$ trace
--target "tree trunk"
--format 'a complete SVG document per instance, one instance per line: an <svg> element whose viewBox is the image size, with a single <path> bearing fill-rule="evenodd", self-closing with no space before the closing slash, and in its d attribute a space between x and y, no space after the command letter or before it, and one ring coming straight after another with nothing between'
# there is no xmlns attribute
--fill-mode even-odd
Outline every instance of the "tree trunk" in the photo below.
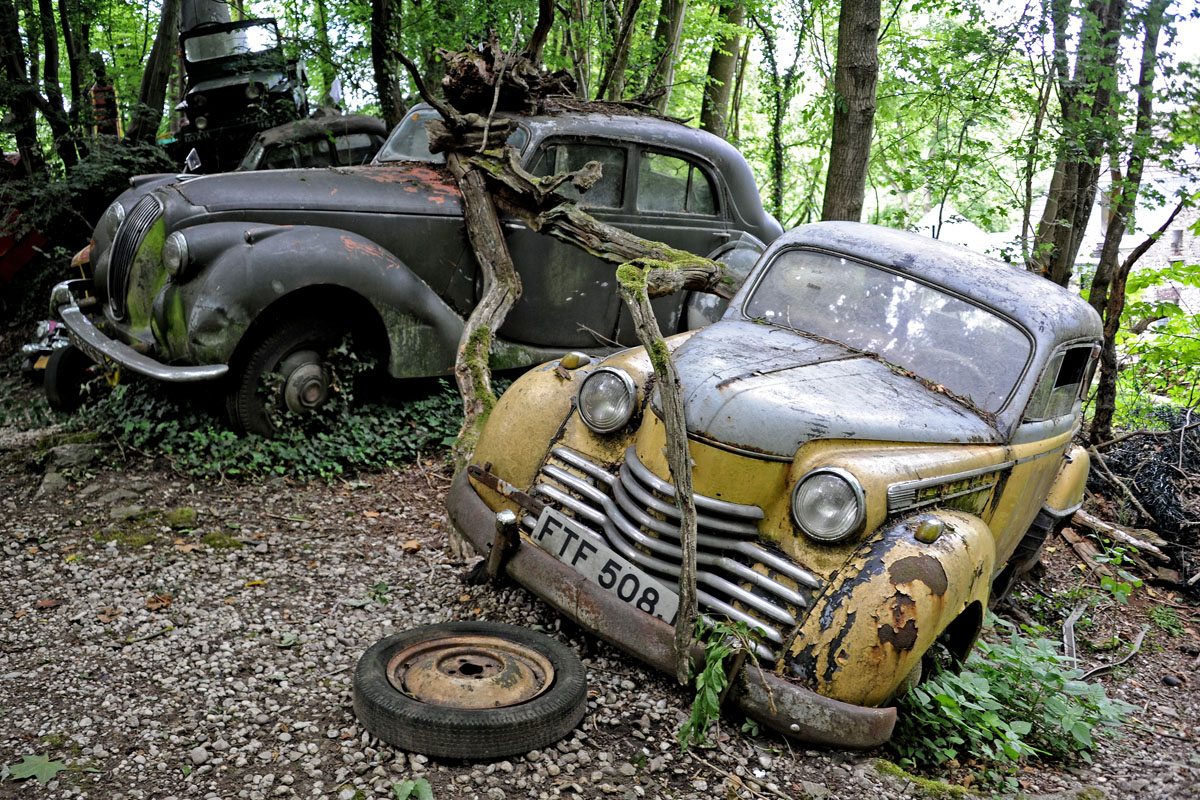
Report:
<svg viewBox="0 0 1200 800"><path fill-rule="evenodd" d="M740 57L738 58L737 75L731 106L730 118L732 122L730 129L730 142L740 142L740 114L746 68L748 62L752 36L747 35Z"/></svg>
<svg viewBox="0 0 1200 800"><path fill-rule="evenodd" d="M389 131L399 124L407 110L394 72L396 63L396 37L399 29L400 13L399 0L374 0L372 4L371 23L371 56L377 93L384 121Z"/></svg>
<svg viewBox="0 0 1200 800"><path fill-rule="evenodd" d="M71 91L71 105L68 115L69 123L75 135L75 144L78 155L82 157L87 156L87 149L83 142L85 128L84 115L85 101L84 88L84 65L86 58L86 50L79 49L77 33L82 33L82 26L78 24L78 17L72 13L68 0L59 0L58 7L64 46L66 47Z"/></svg>
<svg viewBox="0 0 1200 800"><path fill-rule="evenodd" d="M730 101L737 67L738 52L740 47L740 28L744 18L745 8L740 0L722 3L717 14L722 27L722 35L714 45L709 61L706 81L701 110L701 128L723 138L727 137Z"/></svg>
<svg viewBox="0 0 1200 800"><path fill-rule="evenodd" d="M44 163L37 138L36 121L35 89L29 82L17 8L11 0L0 0L0 57L9 94L8 104L15 119L12 127L21 159L21 168L27 176L41 173L44 169Z"/></svg>
<svg viewBox="0 0 1200 800"><path fill-rule="evenodd" d="M525 51L526 56L531 64L535 66L540 66L544 47L552 25L554 16L554 0L539 0L538 6L539 10L537 23Z"/></svg>
<svg viewBox="0 0 1200 800"><path fill-rule="evenodd" d="M42 31L43 45L45 52L43 76L47 99L41 104L54 139L54 146L67 171L73 168L79 159L75 146L75 138L66 112L59 75L59 60L58 37L52 0L38 0Z"/></svg>
<svg viewBox="0 0 1200 800"><path fill-rule="evenodd" d="M1070 279L1095 198L1102 155L1107 141L1111 140L1113 86L1116 82L1116 68L1125 10L1125 0L1091 0L1082 17L1073 76L1068 76L1068 36L1070 25L1070 0L1050 0L1055 44L1054 64L1061 110L1063 132L1059 140L1055 177L1062 176L1061 181L1052 191L1038 226L1032 261L1034 268L1059 285L1066 286Z"/></svg>
<svg viewBox="0 0 1200 800"><path fill-rule="evenodd" d="M327 9L325 0L314 0L314 16L313 23L315 30L318 52L317 51L318 63L317 70L320 80L320 105L333 105L330 94L336 76L332 62L333 51L329 34Z"/></svg>
<svg viewBox="0 0 1200 800"><path fill-rule="evenodd" d="M881 20L881 0L843 0L840 10L834 88L834 102L829 164L825 187L822 220L844 220L859 221L862 215L876 101L876 87L878 75L878 39Z"/></svg>
<svg viewBox="0 0 1200 800"><path fill-rule="evenodd" d="M128 141L139 143L154 143L162 118L167 86L171 71L173 56L177 48L176 22L179 12L180 0L163 0L160 23L146 66L140 86L137 103L131 114L130 123L125 136Z"/></svg>
<svg viewBox="0 0 1200 800"><path fill-rule="evenodd" d="M628 62L629 45L632 39L633 25L642 0L626 0L618 32L610 59L605 65L600 84L596 91L596 99L622 100L625 83L625 72Z"/></svg>
<svg viewBox="0 0 1200 800"><path fill-rule="evenodd" d="M1138 95L1136 123L1125 180L1113 188L1119 197L1107 228L1099 264L1089 295L1089 302L1101 315L1104 322L1104 337L1096 402L1096 410L1091 429L1091 439L1094 444L1112 438L1112 422L1115 411L1118 370L1116 343L1126 299L1126 283L1132 267L1157 236L1146 241L1117 266L1118 248L1127 228L1127 220L1133 212L1139 190L1153 125L1153 86L1155 78L1158 42L1169 0L1153 0L1145 12L1143 47L1138 85L1134 88ZM1182 202L1157 234L1164 232L1182 208Z"/></svg>
<svg viewBox="0 0 1200 800"><path fill-rule="evenodd" d="M33 0L17 0L20 14L23 18L25 39L28 50L28 60L26 64L26 74L29 83L36 93L41 91L39 73L41 58L39 48L40 34L37 16L34 11Z"/></svg>
<svg viewBox="0 0 1200 800"><path fill-rule="evenodd" d="M653 51L655 59L645 85L645 95L649 98L653 97L652 104L661 113L665 113L669 104L674 74L674 70L686 8L687 0L662 0L658 23L654 37Z"/></svg>

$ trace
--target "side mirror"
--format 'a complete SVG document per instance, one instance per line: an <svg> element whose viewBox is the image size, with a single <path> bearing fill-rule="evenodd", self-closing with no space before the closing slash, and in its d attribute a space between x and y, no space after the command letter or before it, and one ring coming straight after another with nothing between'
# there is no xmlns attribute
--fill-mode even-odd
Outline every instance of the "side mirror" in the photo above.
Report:
<svg viewBox="0 0 1200 800"><path fill-rule="evenodd" d="M186 172L194 173L201 167L201 159L196 149L192 148L186 157L184 163Z"/></svg>

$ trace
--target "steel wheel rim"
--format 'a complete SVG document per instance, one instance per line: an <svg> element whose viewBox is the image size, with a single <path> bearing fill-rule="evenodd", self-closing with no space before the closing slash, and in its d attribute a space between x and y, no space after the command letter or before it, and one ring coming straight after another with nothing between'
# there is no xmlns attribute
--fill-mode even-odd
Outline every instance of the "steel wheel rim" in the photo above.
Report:
<svg viewBox="0 0 1200 800"><path fill-rule="evenodd" d="M398 691L420 702L441 707L473 710L508 707L527 702L545 692L554 682L554 667L547 658L535 650L502 638L466 635L445 637L417 644L400 651L389 660L386 673L389 683Z"/></svg>

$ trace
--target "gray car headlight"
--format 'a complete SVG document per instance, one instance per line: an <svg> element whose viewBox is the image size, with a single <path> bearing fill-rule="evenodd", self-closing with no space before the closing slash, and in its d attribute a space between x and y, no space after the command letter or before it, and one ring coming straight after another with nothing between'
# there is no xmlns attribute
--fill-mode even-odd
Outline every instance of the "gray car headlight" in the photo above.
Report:
<svg viewBox="0 0 1200 800"><path fill-rule="evenodd" d="M809 472L793 488L791 510L794 523L810 538L820 542L837 542L857 532L861 528L865 515L864 491L856 478L847 471L837 468L821 468Z"/></svg>
<svg viewBox="0 0 1200 800"><path fill-rule="evenodd" d="M165 270L170 277L176 278L186 270L189 260L189 254L187 242L182 232L176 231L168 235L164 242L162 250L162 258Z"/></svg>
<svg viewBox="0 0 1200 800"><path fill-rule="evenodd" d="M589 428L598 433L608 433L624 427L631 418L636 406L637 390L632 378L623 370L613 367L598 367L584 379L578 391L577 400L580 416Z"/></svg>
<svg viewBox="0 0 1200 800"><path fill-rule="evenodd" d="M100 223L109 233L109 237L113 236L118 228L125 218L126 213L124 208L120 202L113 202L106 210L103 215Z"/></svg>

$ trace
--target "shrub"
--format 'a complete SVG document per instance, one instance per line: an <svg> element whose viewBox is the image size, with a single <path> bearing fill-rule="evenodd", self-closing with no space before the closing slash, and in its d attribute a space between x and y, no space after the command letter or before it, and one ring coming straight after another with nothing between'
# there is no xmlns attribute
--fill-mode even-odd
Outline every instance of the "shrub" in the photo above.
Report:
<svg viewBox="0 0 1200 800"><path fill-rule="evenodd" d="M1070 666L1067 659L1057 653L1057 643L1041 638L1026 638L1016 626L993 618L990 623L1007 629L992 631L994 641L982 640L959 672L943 670L914 687L901 700L899 721L890 745L905 768L937 769L973 761L985 782L1015 790L1014 772L1026 760L1089 760L1096 736L1109 733L1133 708L1107 696L1103 686L1079 681L1080 671Z"/></svg>

